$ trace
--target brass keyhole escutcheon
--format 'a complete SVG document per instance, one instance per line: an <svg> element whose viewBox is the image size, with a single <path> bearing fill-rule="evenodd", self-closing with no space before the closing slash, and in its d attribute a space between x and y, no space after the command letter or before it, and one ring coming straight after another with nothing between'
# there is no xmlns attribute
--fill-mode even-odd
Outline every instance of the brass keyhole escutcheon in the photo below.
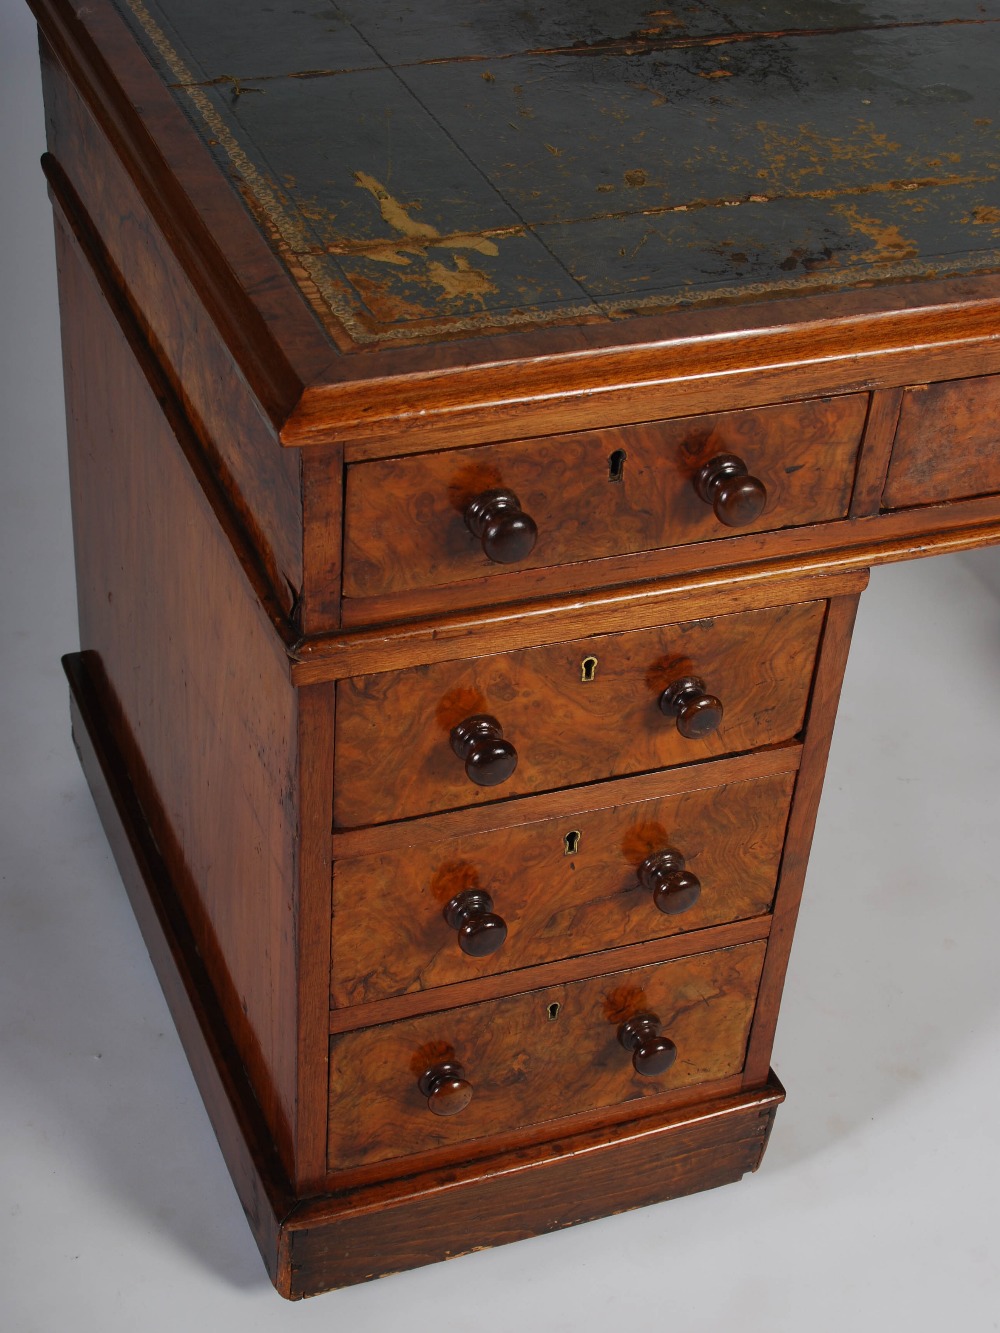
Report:
<svg viewBox="0 0 1000 1333"><path fill-rule="evenodd" d="M581 680L585 683L591 683L595 678L598 662L597 656L589 655L582 660L581 667Z"/></svg>
<svg viewBox="0 0 1000 1333"><path fill-rule="evenodd" d="M561 1007L558 1002L553 1002L548 1005L547 1010L547 1016L549 1021L556 1021L559 1015Z"/></svg>
<svg viewBox="0 0 1000 1333"><path fill-rule="evenodd" d="M578 851L582 834L577 830L571 830L564 836L564 855L575 855Z"/></svg>

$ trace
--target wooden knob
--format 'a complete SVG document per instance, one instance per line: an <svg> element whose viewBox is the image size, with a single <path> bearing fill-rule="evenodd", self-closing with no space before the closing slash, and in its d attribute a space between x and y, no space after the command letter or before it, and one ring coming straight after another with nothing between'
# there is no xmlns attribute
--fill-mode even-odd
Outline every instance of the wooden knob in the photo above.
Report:
<svg viewBox="0 0 1000 1333"><path fill-rule="evenodd" d="M737 528L754 523L761 516L767 501L766 487L760 480L750 475L744 461L735 455L718 455L700 469L693 480L696 492L704 502L711 505L718 520L727 526Z"/></svg>
<svg viewBox="0 0 1000 1333"><path fill-rule="evenodd" d="M451 928L457 931L459 946L464 953L473 957L483 957L493 954L502 946L507 936L507 924L501 917L493 912L493 900L489 893L471 888L461 892L451 899L444 909L445 918Z"/></svg>
<svg viewBox="0 0 1000 1333"><path fill-rule="evenodd" d="M723 704L718 698L706 692L705 682L699 677L683 677L672 683L662 694L658 705L664 714L675 718L678 731L687 739L699 739L717 730L723 719Z"/></svg>
<svg viewBox="0 0 1000 1333"><path fill-rule="evenodd" d="M696 876L685 869L685 859L677 849L668 847L647 857L639 867L638 876L640 883L652 892L654 905L664 914L675 915L685 912L697 902L701 892L701 883Z"/></svg>
<svg viewBox="0 0 1000 1333"><path fill-rule="evenodd" d="M492 489L482 493L471 501L465 509L464 518L468 529L481 540L483 551L491 561L504 564L515 563L527 557L534 548L537 537L537 527L533 519L523 511L517 496L513 492L503 489Z"/></svg>
<svg viewBox="0 0 1000 1333"><path fill-rule="evenodd" d="M464 760L466 775L477 785L489 787L502 783L512 775L517 765L518 757L514 746L504 739L501 725L493 716L477 714L462 721L451 732L451 746L456 755Z"/></svg>
<svg viewBox="0 0 1000 1333"><path fill-rule="evenodd" d="M618 1032L618 1040L625 1050L632 1052L632 1064L637 1073L650 1077L655 1077L667 1071L673 1065L677 1052L675 1044L668 1038L661 1035L659 1019L652 1013L642 1013L623 1023Z"/></svg>
<svg viewBox="0 0 1000 1333"><path fill-rule="evenodd" d="M423 1073L418 1081L419 1090L426 1097L429 1110L438 1116L451 1116L459 1113L467 1107L473 1096L473 1087L464 1077L464 1068L458 1062L443 1062L432 1067Z"/></svg>

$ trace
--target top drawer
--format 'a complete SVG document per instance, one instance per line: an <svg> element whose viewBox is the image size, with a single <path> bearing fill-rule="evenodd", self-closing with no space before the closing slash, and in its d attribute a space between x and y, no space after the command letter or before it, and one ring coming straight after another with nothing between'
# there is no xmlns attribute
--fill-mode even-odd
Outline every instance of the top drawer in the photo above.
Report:
<svg viewBox="0 0 1000 1333"><path fill-rule="evenodd" d="M511 569L529 569L676 546L746 532L768 530L841 518L847 513L868 397L857 395L356 464L348 470L345 519L344 596L357 598L449 584ZM470 504L485 493L499 489L513 494L538 531L528 554L513 541L483 539L472 532L465 518ZM726 454L738 458L761 485L743 506L735 496L715 504L699 496L695 481L703 466ZM754 499L764 504L756 518Z"/></svg>
<svg viewBox="0 0 1000 1333"><path fill-rule="evenodd" d="M905 392L882 502L884 508L893 509L949 501L1000 492L1000 375L912 387Z"/></svg>

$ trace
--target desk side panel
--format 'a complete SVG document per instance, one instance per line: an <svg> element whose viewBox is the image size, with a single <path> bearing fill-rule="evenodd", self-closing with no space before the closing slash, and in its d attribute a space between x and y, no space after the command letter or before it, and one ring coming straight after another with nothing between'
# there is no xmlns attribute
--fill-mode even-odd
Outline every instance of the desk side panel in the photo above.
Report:
<svg viewBox="0 0 1000 1333"><path fill-rule="evenodd" d="M286 1167L292 1173L296 1103L296 957L295 946L297 703L282 646L186 460L165 409L170 397L128 341L74 239L57 212L57 240L81 647L97 665L108 725L126 762L217 994L220 1007Z"/></svg>

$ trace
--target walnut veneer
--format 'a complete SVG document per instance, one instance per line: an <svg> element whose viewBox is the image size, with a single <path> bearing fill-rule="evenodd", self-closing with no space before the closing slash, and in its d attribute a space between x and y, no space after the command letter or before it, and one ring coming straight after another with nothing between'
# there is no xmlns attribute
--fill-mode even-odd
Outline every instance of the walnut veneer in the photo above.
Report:
<svg viewBox="0 0 1000 1333"><path fill-rule="evenodd" d="M282 1295L297 1297L723 1183L758 1167L783 1090L768 1065L858 597L873 563L1000 541L1000 264L995 89L1000 17L955 0L935 15L834 4L784 32L696 2L668 22L629 2L599 23L569 4L487 8L451 0L411 21L388 5L332 0L320 26L294 5L220 2L210 12L171 0L29 0L40 24L49 148L43 163L56 213L81 645L67 660L75 740L124 879L268 1272ZM900 101L871 74L888 59ZM949 79L963 97L924 104ZM401 135L386 170L385 124Z"/></svg>

